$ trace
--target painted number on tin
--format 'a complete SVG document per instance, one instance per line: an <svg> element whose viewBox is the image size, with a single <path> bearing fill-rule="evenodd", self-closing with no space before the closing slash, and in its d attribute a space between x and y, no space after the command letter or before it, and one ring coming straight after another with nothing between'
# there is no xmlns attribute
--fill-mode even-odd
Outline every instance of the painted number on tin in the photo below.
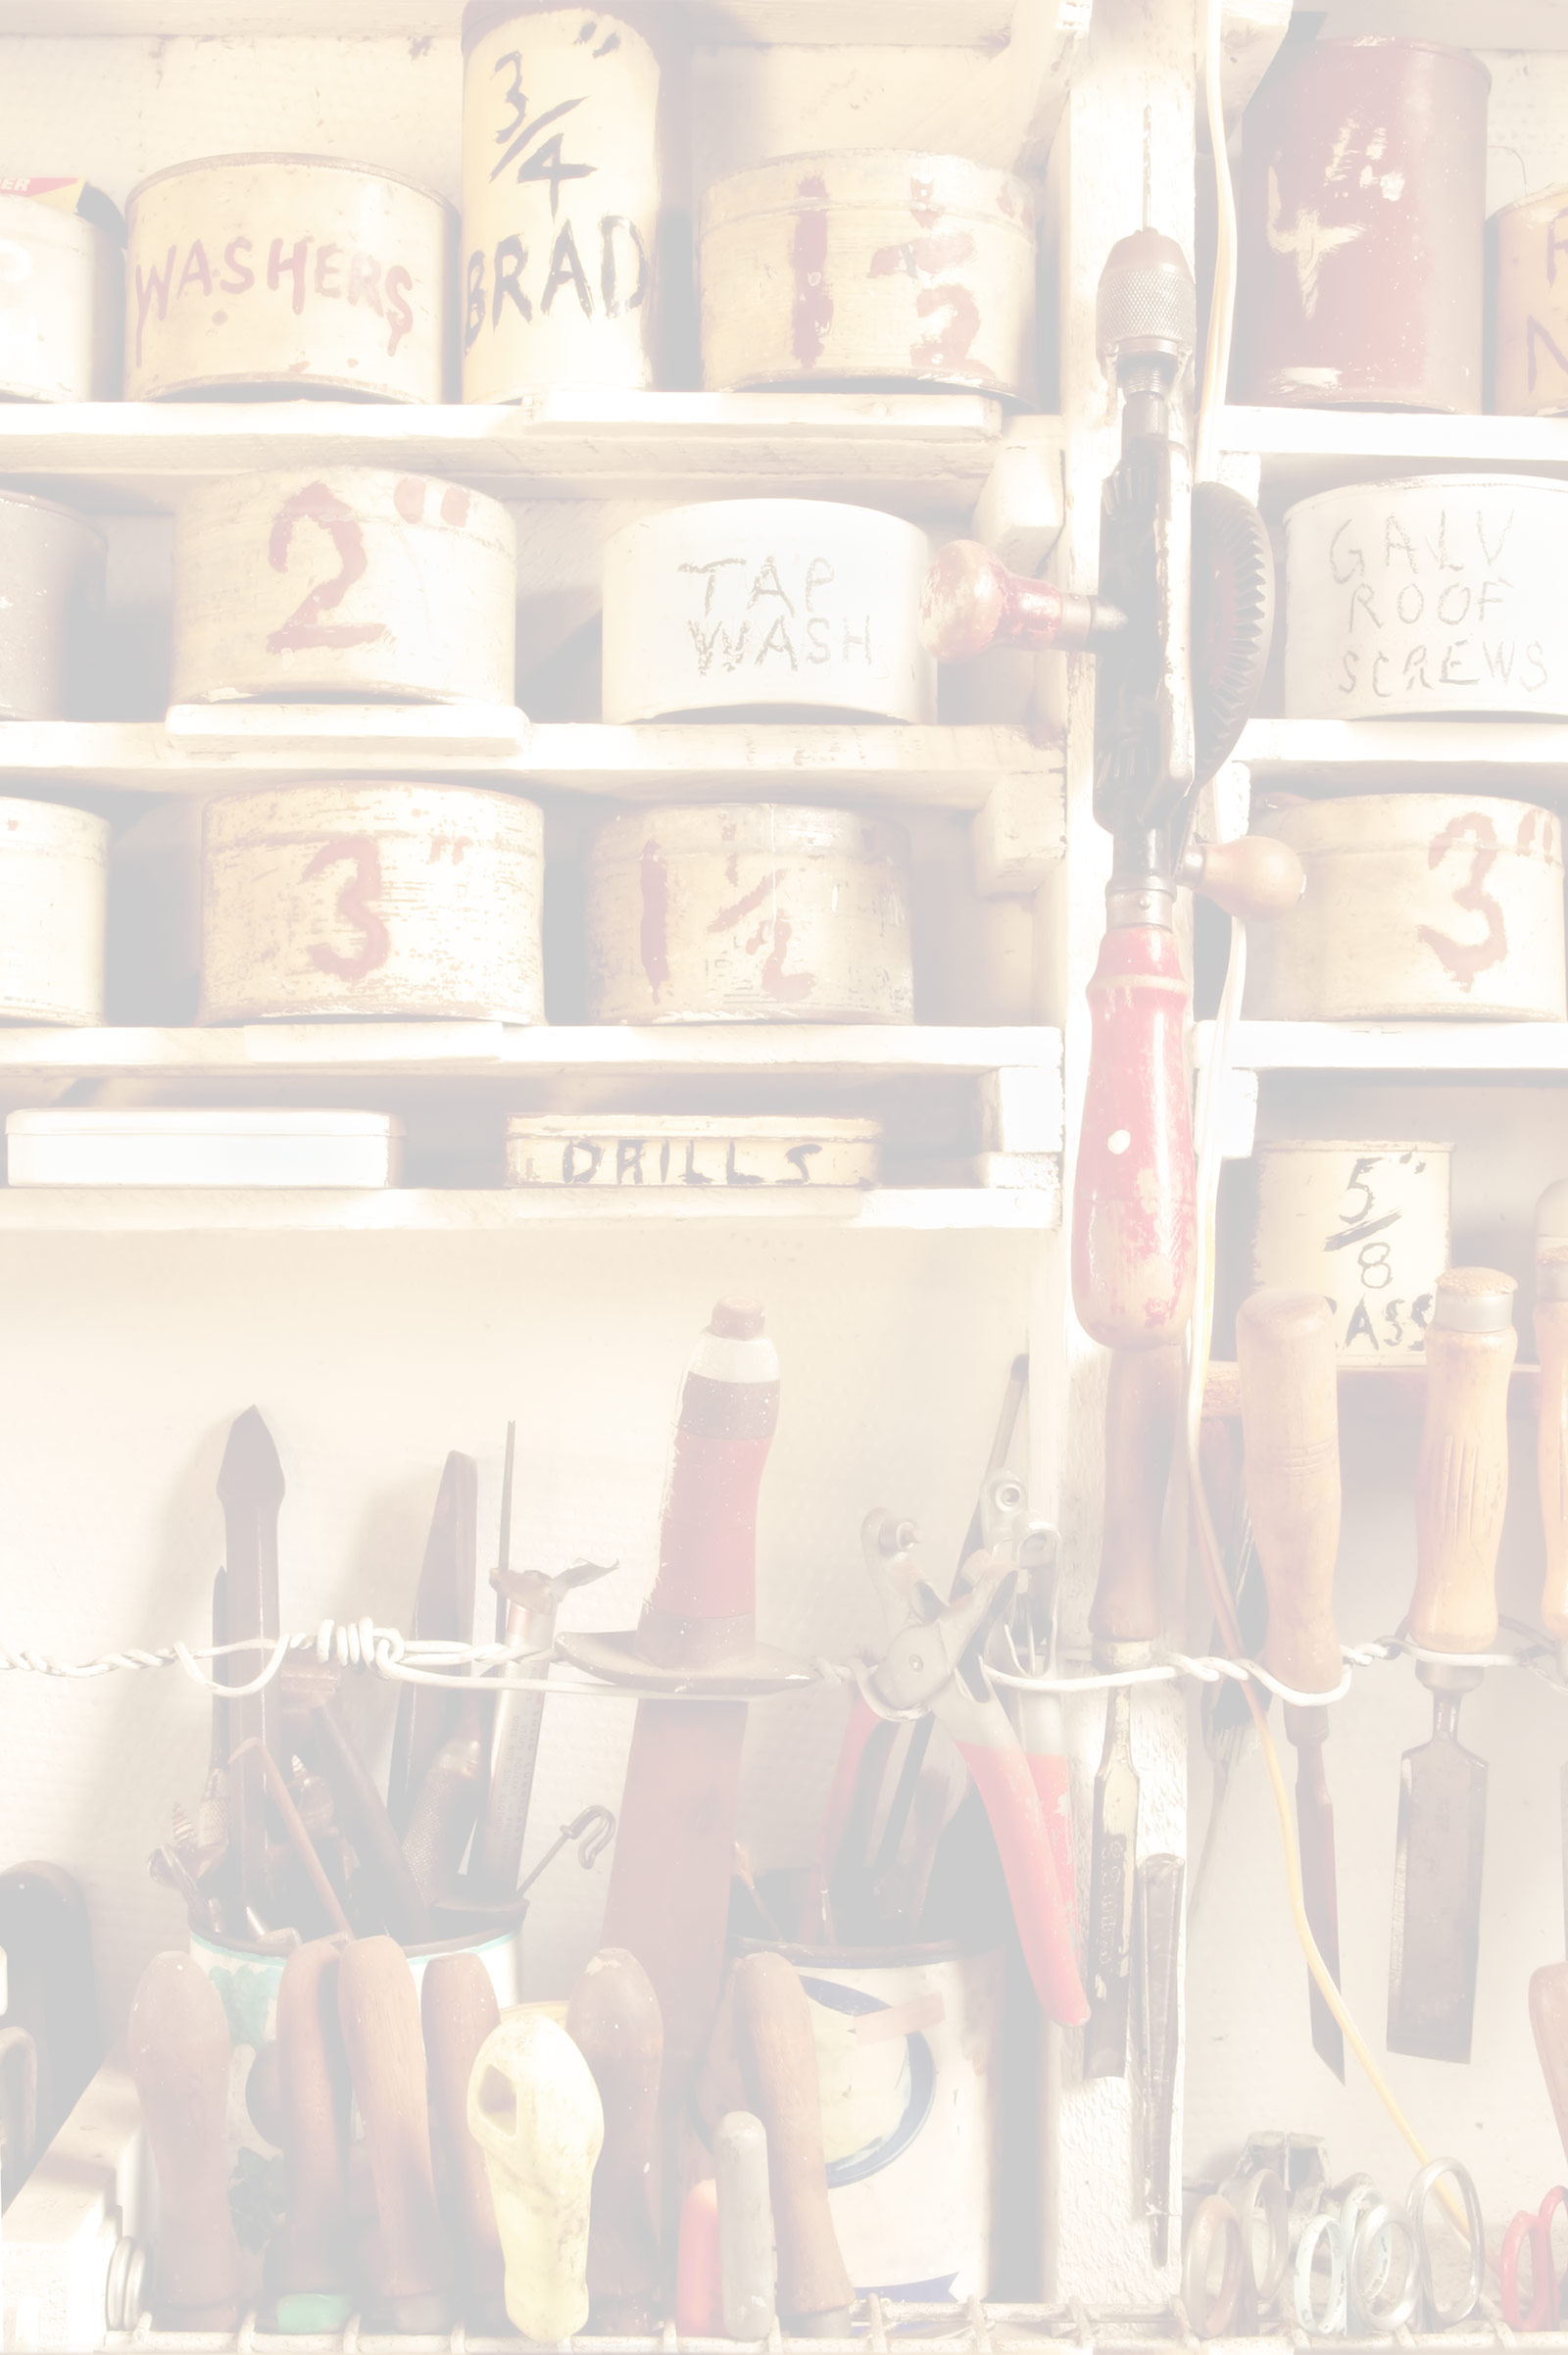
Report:
<svg viewBox="0 0 1568 2355"><path fill-rule="evenodd" d="M1421 1352L1435 1296L1429 1290L1412 1299L1392 1296L1396 1276L1393 1250L1404 1212L1399 1201L1391 1197L1388 1181L1395 1170L1406 1173L1405 1183L1420 1179L1428 1164L1413 1153L1403 1153L1391 1163L1386 1155L1362 1155L1353 1163L1340 1209L1338 1226L1322 1242L1331 1262L1351 1271L1342 1290L1352 1301L1340 1347L1349 1351L1359 1342L1378 1354L1390 1351ZM1343 1313L1339 1300L1331 1298L1330 1304L1337 1317Z"/></svg>
<svg viewBox="0 0 1568 2355"><path fill-rule="evenodd" d="M353 870L338 891L334 911L348 929L359 934L360 945L347 955L329 942L318 941L310 945L310 960L316 969L344 980L361 980L387 963L391 946L389 931L375 905L383 888L379 848L373 836L354 836L329 840L317 851L303 871L306 883L343 863Z"/></svg>
<svg viewBox="0 0 1568 2355"><path fill-rule="evenodd" d="M269 653L279 654L310 648L349 649L374 643L386 635L386 625L377 619L357 623L324 620L323 615L340 605L346 593L368 570L362 524L347 505L319 481L295 492L278 511L270 533L269 558L273 570L286 570L296 523L311 522L327 537L337 558L337 570L309 589L291 613L267 639Z"/></svg>

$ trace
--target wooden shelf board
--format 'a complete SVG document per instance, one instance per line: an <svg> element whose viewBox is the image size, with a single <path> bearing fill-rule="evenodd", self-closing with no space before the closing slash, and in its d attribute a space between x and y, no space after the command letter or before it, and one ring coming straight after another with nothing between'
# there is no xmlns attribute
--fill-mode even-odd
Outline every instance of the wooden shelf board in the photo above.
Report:
<svg viewBox="0 0 1568 2355"><path fill-rule="evenodd" d="M1478 1021L1473 1023L1417 1022L1381 1024L1244 1020L1236 1026L1232 1055L1234 1067L1256 1072L1427 1073L1470 1077L1568 1077L1568 1024ZM1196 1025L1195 1054L1202 1061L1208 1055L1213 1025Z"/></svg>
<svg viewBox="0 0 1568 2355"><path fill-rule="evenodd" d="M1000 403L964 393L554 393L514 406L414 406L319 401L0 405L0 476L22 486L50 486L81 505L164 508L190 482L252 472L352 464L392 466L454 478L513 500L743 497L787 490L790 496L835 496L901 511L967 516L1001 447L1004 417Z"/></svg>
<svg viewBox="0 0 1568 2355"><path fill-rule="evenodd" d="M1477 718L1355 720L1261 718L1248 723L1235 757L1250 767L1253 784L1279 779L1331 792L1378 792L1397 789L1496 790L1528 800L1568 787L1568 722Z"/></svg>
<svg viewBox="0 0 1568 2355"><path fill-rule="evenodd" d="M506 1231L539 1226L723 1222L872 1232L1048 1232L1060 1217L1056 1189L916 1188L618 1189L270 1189L70 1187L0 1188L0 1241L7 1235L351 1233L410 1235Z"/></svg>
<svg viewBox="0 0 1568 2355"><path fill-rule="evenodd" d="M1012 0L677 0L674 14L694 41L710 45L1004 46L1009 32ZM183 36L313 34L323 30L322 10L309 0L57 0L45 28L51 36ZM333 33L353 37L403 35L457 38L464 0L334 0L329 20ZM0 34L36 34L43 29L33 0L2 0ZM1057 0L1058 20L1089 16L1086 0Z"/></svg>
<svg viewBox="0 0 1568 2355"><path fill-rule="evenodd" d="M707 722L622 726L552 723L532 727L521 712L466 706L177 706L164 722L0 721L0 790L8 776L54 788L198 795L299 777L454 778L525 792L535 787L620 802L710 801L736 795L978 810L1003 777L1033 776L1059 814L1063 795L1061 743L1042 732L999 725L910 727L850 722L822 725Z"/></svg>
<svg viewBox="0 0 1568 2355"><path fill-rule="evenodd" d="M1466 471L1568 474L1568 419L1282 407L1228 408L1221 413L1219 431L1222 451L1260 457L1264 499L1273 507L1342 483L1420 472Z"/></svg>
<svg viewBox="0 0 1568 2355"><path fill-rule="evenodd" d="M1422 1362L1384 1364L1363 1360L1341 1360L1338 1370L1341 1414L1366 1419L1419 1419L1424 1410L1427 1372ZM1210 1362L1204 1390L1203 1414L1205 1420L1239 1420L1241 1411L1240 1371L1234 1360ZM1510 1414L1533 1418L1539 1414L1540 1367L1533 1364L1515 1364L1510 1377L1508 1406Z"/></svg>
<svg viewBox="0 0 1568 2355"><path fill-rule="evenodd" d="M704 1024L658 1026L516 1025L456 1021L287 1024L202 1028L0 1028L0 1078L74 1080L122 1076L178 1081L303 1077L615 1079L744 1077L803 1078L973 1076L1007 1068L1036 1066L1060 1074L1060 1033L1036 1026Z"/></svg>

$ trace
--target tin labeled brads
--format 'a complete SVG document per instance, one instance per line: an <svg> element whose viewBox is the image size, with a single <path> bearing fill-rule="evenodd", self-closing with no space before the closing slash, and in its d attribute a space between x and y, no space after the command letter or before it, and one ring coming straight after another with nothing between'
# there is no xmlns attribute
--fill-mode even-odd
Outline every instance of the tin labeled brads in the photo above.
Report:
<svg viewBox="0 0 1568 2355"><path fill-rule="evenodd" d="M1035 386L1036 240L1032 199L1022 180L959 157L889 150L856 150L788 157L721 177L703 195L700 222L703 378L709 389L881 381L954 386L1029 401Z"/></svg>
<svg viewBox="0 0 1568 2355"><path fill-rule="evenodd" d="M527 1023L543 1019L541 938L543 820L537 805L503 794L453 785L311 783L216 797L204 810L200 1020L211 1023L337 1016L489 1019Z"/></svg>
<svg viewBox="0 0 1568 2355"><path fill-rule="evenodd" d="M1256 1201L1249 1289L1278 1288L1327 1297L1332 1307L1335 1348L1346 1356L1380 1362L1420 1358L1439 1276L1450 1263L1449 1184L1451 1149L1447 1144L1376 1141L1303 1140L1260 1142L1253 1151Z"/></svg>
<svg viewBox="0 0 1568 2355"><path fill-rule="evenodd" d="M463 398L470 402L510 401L557 387L645 388L655 383L655 266L661 191L659 133L660 67L650 43L629 23L594 11L519 5L517 0L470 0L464 17L462 310Z"/></svg>
<svg viewBox="0 0 1568 2355"><path fill-rule="evenodd" d="M409 179L365 166L306 156L256 154L199 160L170 168L139 183L127 201L124 391L127 400L224 389L292 394L318 391L403 402L438 402L446 397L448 304L453 215L443 199Z"/></svg>
<svg viewBox="0 0 1568 2355"><path fill-rule="evenodd" d="M516 547L514 517L500 502L466 487L421 475L360 467L330 467L318 473L261 473L214 480L184 493L174 521L172 701L311 696L513 703L514 689Z"/></svg>

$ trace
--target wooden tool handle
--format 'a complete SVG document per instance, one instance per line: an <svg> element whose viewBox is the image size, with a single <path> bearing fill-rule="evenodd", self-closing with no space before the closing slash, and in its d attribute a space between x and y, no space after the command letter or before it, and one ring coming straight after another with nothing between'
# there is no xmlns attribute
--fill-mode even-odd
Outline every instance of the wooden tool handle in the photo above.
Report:
<svg viewBox="0 0 1568 2355"><path fill-rule="evenodd" d="M828 2202L815 2045L808 1998L798 1973L781 1954L759 1953L746 1956L736 1968L735 1993L742 2061L752 2110L764 2124L778 2248L779 2306L783 2315L798 2325L827 2315L846 2316L855 2296L836 2237Z"/></svg>
<svg viewBox="0 0 1568 2355"><path fill-rule="evenodd" d="M1559 1644L1568 1642L1568 1246L1547 1246L1538 1254L1535 1331L1540 1371L1540 1399L1538 1429L1538 1468L1545 1551L1545 1569L1542 1604L1543 1625Z"/></svg>
<svg viewBox="0 0 1568 2355"><path fill-rule="evenodd" d="M433 2170L440 2209L454 2249L460 2254L464 2309L470 2322L495 2327L504 2312L504 2265L485 2155L467 2127L467 2092L476 2054L501 2018L498 2000L491 1979L476 1953L435 1955L427 1964L419 1996L428 2079Z"/></svg>
<svg viewBox="0 0 1568 2355"><path fill-rule="evenodd" d="M1089 1336L1108 1347L1142 1350L1179 1340L1192 1308L1196 1237L1196 1183L1184 1038L1189 990L1174 934L1161 924L1115 924L1106 932L1088 993L1092 1024L1090 1057L1074 1193L1072 1285L1075 1312Z"/></svg>
<svg viewBox="0 0 1568 2355"><path fill-rule="evenodd" d="M1180 1401L1181 1352L1168 1346L1159 1349L1114 1350L1109 1367L1105 1426L1105 1497L1101 1567L1090 1615L1091 1633L1101 1642L1152 1642L1158 1636L1162 1617L1159 1582L1160 1532Z"/></svg>
<svg viewBox="0 0 1568 2355"><path fill-rule="evenodd" d="M450 1890L478 1817L482 1788L483 1760L482 1726L474 1703L439 1748L413 1802L403 1838L403 1850L419 1890L427 1903Z"/></svg>
<svg viewBox="0 0 1568 2355"><path fill-rule="evenodd" d="M1251 1296L1238 1312L1236 1332L1244 1438L1246 1491L1256 1551L1270 1599L1265 1665L1285 1683L1301 1693L1329 1692L1341 1682L1342 1662L1331 1600L1342 1517L1337 1379L1332 1314L1326 1297L1267 1289Z"/></svg>
<svg viewBox="0 0 1568 2355"><path fill-rule="evenodd" d="M1426 1335L1426 1405L1418 1468L1416 1500L1417 1577L1409 1618L1410 1634L1424 1647L1460 1654L1487 1650L1496 1638L1495 1570L1508 1486L1507 1392L1517 1345L1512 1319L1513 1278L1494 1270L1461 1267L1439 1277L1433 1318Z"/></svg>
<svg viewBox="0 0 1568 2355"><path fill-rule="evenodd" d="M1259 834L1197 846L1184 859L1179 878L1230 915L1253 922L1289 912L1300 899L1305 888L1305 871L1296 851L1275 837Z"/></svg>
<svg viewBox="0 0 1568 2355"><path fill-rule="evenodd" d="M338 1964L348 1940L330 1937L303 1944L287 1959L278 1987L275 2027L282 2124L286 2208L279 2268L279 2289L286 2294L346 2288L350 2278L346 2172L350 2085L338 2011Z"/></svg>
<svg viewBox="0 0 1568 2355"><path fill-rule="evenodd" d="M1568 1962L1539 1968L1532 1977L1529 1992L1529 2006L1537 2049L1564 2151L1568 2157Z"/></svg>
<svg viewBox="0 0 1568 2355"><path fill-rule="evenodd" d="M332 1791L340 1824L349 1835L371 1881L388 1926L396 1936L417 1943L433 1935L428 1908L378 1791L331 1701L316 1705L313 1717L321 1770Z"/></svg>
<svg viewBox="0 0 1568 2355"><path fill-rule="evenodd" d="M129 2060L157 2175L160 2222L157 2261L157 2320L173 2330L231 2331L241 2319L239 2253L228 2203L224 2134L231 2041L220 1996L197 1961L187 1954L165 1952L155 1955L143 1974L132 2002L127 2031Z"/></svg>
<svg viewBox="0 0 1568 2355"><path fill-rule="evenodd" d="M367 2251L367 2269L377 2317L395 2330L441 2330L450 2327L450 2254L435 2196L427 2105L426 2070L419 2010L407 1958L392 1938L376 1937L348 1944L339 1962L339 2011L355 2096L364 2126L377 2207L377 2225Z"/></svg>
<svg viewBox="0 0 1568 2355"><path fill-rule="evenodd" d="M640 1961L626 1948L605 1948L591 1958L570 1999L564 2026L593 2072L604 2112L604 2142L593 2180L588 2267L593 2329L616 2334L647 2330L656 2312L662 2277L659 2193L659 2099L663 2041L662 2021L654 1987Z"/></svg>

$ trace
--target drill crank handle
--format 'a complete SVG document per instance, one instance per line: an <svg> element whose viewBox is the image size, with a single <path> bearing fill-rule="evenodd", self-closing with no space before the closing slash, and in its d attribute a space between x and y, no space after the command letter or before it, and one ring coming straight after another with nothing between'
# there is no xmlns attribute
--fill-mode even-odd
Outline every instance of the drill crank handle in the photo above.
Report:
<svg viewBox="0 0 1568 2355"><path fill-rule="evenodd" d="M1126 613L1101 598L1062 591L1049 582L1013 573L979 542L963 540L952 542L937 555L922 585L918 617L921 640L931 656L943 662L971 660L994 646L1033 652L1049 650L1072 651L1087 649L1126 628Z"/></svg>

